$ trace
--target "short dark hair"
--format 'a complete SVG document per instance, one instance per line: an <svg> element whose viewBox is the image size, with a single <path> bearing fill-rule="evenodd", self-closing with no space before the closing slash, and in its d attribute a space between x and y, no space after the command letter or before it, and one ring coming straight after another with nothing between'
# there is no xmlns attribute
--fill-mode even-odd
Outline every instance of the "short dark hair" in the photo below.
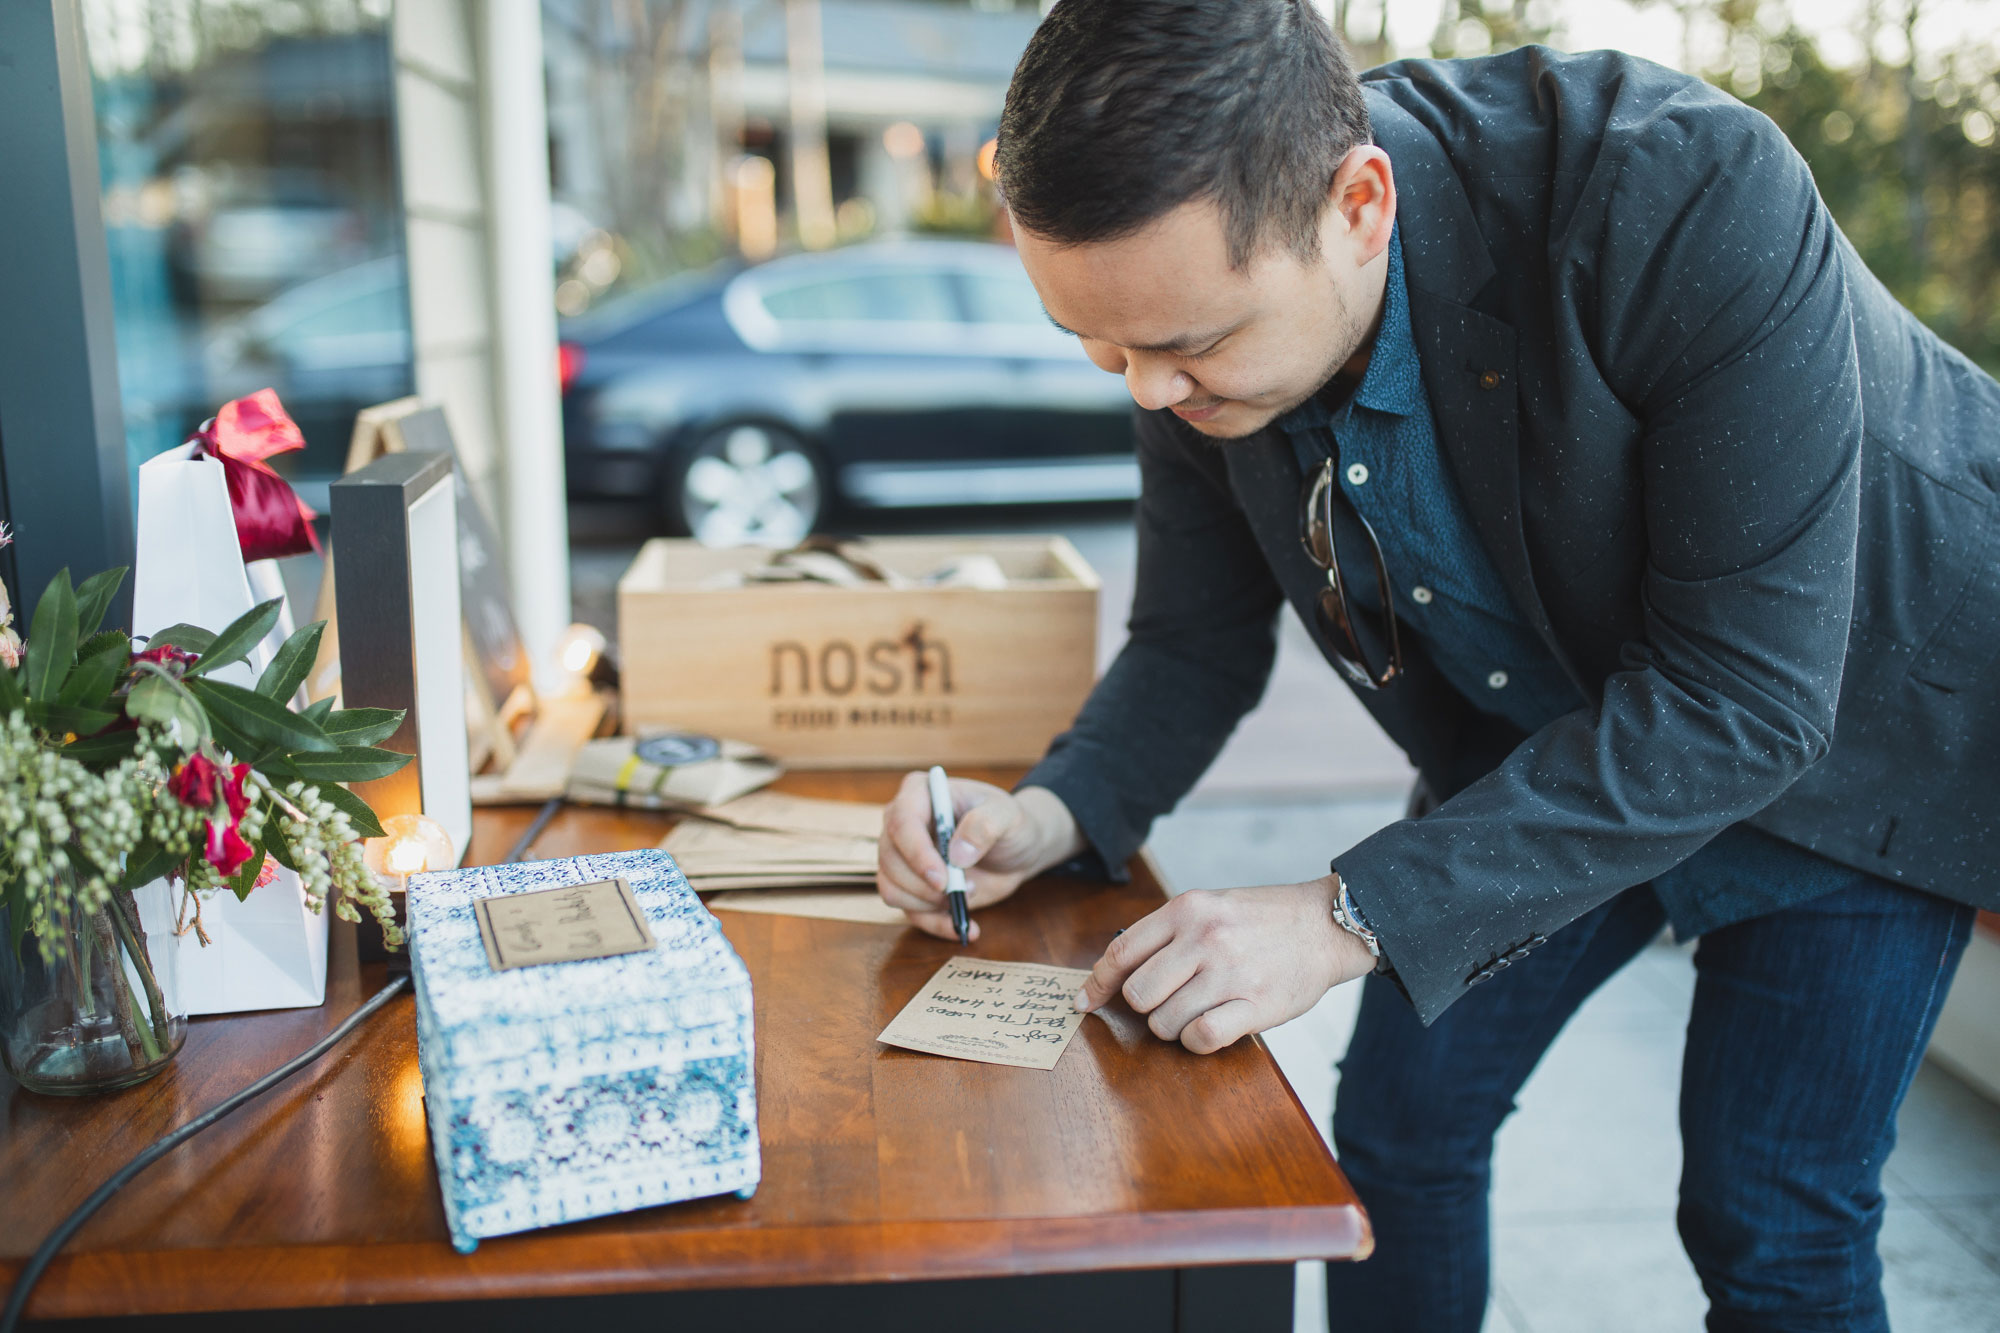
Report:
<svg viewBox="0 0 2000 1333"><path fill-rule="evenodd" d="M1319 220L1339 164L1351 149L1372 139L1361 86L1337 38L1310 0L1060 0L1032 37L1012 77L998 135L996 174L1013 218L1030 231L1064 245L1109 240L1131 234L1185 202L1211 198L1223 211L1232 267L1242 268L1268 239L1280 242L1304 259L1317 256Z"/></svg>

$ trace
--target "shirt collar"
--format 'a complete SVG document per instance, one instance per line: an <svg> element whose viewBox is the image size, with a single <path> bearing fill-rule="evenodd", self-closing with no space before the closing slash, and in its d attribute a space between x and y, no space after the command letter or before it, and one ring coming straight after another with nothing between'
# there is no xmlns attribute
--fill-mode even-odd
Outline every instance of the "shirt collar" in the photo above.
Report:
<svg viewBox="0 0 2000 1333"><path fill-rule="evenodd" d="M1330 412L1317 393L1276 423L1289 433L1299 433L1330 425L1347 415L1355 405L1397 416L1414 416L1423 410L1418 369L1418 355L1411 328L1399 222L1393 225L1389 246L1383 313L1367 369L1353 396L1342 406Z"/></svg>

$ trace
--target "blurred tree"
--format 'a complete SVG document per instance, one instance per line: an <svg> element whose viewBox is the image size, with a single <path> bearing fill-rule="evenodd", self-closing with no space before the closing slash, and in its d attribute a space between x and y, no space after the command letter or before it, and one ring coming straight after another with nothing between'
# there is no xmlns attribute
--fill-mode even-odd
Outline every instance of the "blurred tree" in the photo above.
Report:
<svg viewBox="0 0 2000 1333"><path fill-rule="evenodd" d="M1928 12L1950 0L1866 0L1855 20L1862 59L1851 65L1829 64L1814 37L1800 26L1791 0L1632 0L1637 6L1669 9L1682 23L1681 63L1773 118L1807 160L1827 204L1860 254L1901 301L1948 341L1994 373L2000 373L2000 83L2000 38L1930 50L1920 41ZM1476 55L1535 42L1561 43L1560 11L1554 0L1392 0L1385 4L1330 0L1322 6L1361 66L1395 57L1388 26L1392 5L1438 5L1430 52L1439 57ZM2000 20L2000 0L1970 1Z"/></svg>
<svg viewBox="0 0 2000 1333"><path fill-rule="evenodd" d="M1926 0L1909 0L1893 9L1875 2L1864 9L1858 36L1869 58L1852 68L1830 66L1784 5L1727 0L1712 8L1727 32L1728 64L1704 75L1774 119L1806 158L1827 204L1860 254L1902 302L1949 342L1993 372L2000 373L2000 142L1996 142L1996 119L2000 119L2000 49L1990 40L1928 55L1915 42Z"/></svg>

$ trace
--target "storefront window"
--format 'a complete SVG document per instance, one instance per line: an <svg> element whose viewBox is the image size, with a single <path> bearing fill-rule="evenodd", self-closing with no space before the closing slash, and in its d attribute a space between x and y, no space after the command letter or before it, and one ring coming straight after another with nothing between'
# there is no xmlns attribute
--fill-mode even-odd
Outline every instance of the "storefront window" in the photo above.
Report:
<svg viewBox="0 0 2000 1333"><path fill-rule="evenodd" d="M94 81L105 219L126 427L133 466L179 441L222 402L267 386L275 388L306 434L309 450L282 463L294 476L322 483L339 472L356 410L412 391L412 355L395 158L388 0L85 0L83 11Z"/></svg>

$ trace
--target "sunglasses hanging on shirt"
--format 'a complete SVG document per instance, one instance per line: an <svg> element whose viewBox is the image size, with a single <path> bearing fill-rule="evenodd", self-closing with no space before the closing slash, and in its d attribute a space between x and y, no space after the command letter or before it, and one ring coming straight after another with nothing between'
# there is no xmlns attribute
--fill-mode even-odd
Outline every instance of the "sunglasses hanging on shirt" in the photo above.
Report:
<svg viewBox="0 0 2000 1333"><path fill-rule="evenodd" d="M1387 685L1402 673L1404 666L1392 598L1392 588L1380 544L1371 527L1338 484L1335 459L1329 458L1313 475L1301 495L1300 541L1309 559L1325 573L1327 586L1319 591L1316 606L1320 626L1341 669L1357 687L1373 690ZM1335 525L1335 504L1341 507L1366 539L1378 590L1379 614L1354 601L1340 564Z"/></svg>

